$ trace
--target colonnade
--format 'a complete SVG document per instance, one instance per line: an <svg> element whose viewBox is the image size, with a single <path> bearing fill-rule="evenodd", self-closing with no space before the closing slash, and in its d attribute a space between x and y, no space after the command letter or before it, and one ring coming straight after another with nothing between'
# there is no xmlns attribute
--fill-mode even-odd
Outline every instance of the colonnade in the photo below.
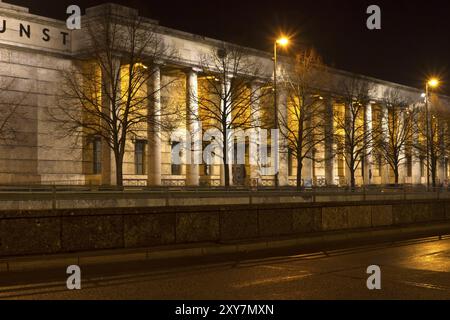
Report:
<svg viewBox="0 0 450 320"><path fill-rule="evenodd" d="M148 113L150 117L156 117L147 128L148 149L146 155L147 186L159 186L164 185L164 176L170 175L162 170L162 137L163 133L158 125L162 105L161 98L161 81L162 74L160 65L154 65L151 77L148 81L148 90L154 94L153 99L148 100ZM198 119L199 107L198 102L200 74L201 70L197 68L183 68L186 84L186 104L187 114L186 125L187 131L191 136L186 139L195 143L189 156L191 161L185 166L184 178L186 186L200 186L202 174L198 160L203 158L202 149L201 125ZM350 176L348 168L339 170L339 162L334 152L337 146L334 133L336 129L335 117L336 101L329 95L323 99L324 115L324 132L325 136L321 158L322 164L321 178L328 185L350 184ZM390 167L386 164L374 170L375 166L379 165L372 151L373 146L370 142L372 138L371 133L374 127L373 121L374 101L365 105L364 116L364 126L367 149L364 154L359 177L357 185L385 184L394 183ZM413 155L411 160L412 170L407 170L407 160L401 164L400 177L400 183L420 184L425 182L420 173L420 160L417 156ZM294 175L297 171L288 169L289 165L288 152L280 149L279 156L278 178L279 186L295 185L296 177L289 175L289 171ZM102 184L116 184L114 158L109 148L102 148ZM268 182L267 185L274 185L274 177L261 177L261 168L254 164L259 155L253 151L249 156L254 158L253 164L248 166L249 170L245 184L252 185L264 185L264 181ZM314 168L316 164L314 160L304 159L302 177L304 181L317 181ZM287 115L287 95L281 88L278 97L278 107L281 115ZM251 110L254 123L258 123L260 116L259 100L253 99ZM444 159L439 163L438 178L441 182L447 179L447 173L444 169ZM388 123L388 117L387 110L381 110L381 125L386 130ZM259 132L260 129L256 129L256 137L250 142L257 145L261 144ZM251 90L255 95L261 89L258 83L253 83ZM221 165L220 176L220 184L224 186L224 174L223 165ZM347 109L344 117L350 116ZM386 133L381 139L388 139ZM280 145L282 149L285 144L281 141ZM408 171L412 171L412 175L408 177ZM230 85L224 82L223 86ZM229 181L234 181L232 176ZM103 81L107 81L106 76ZM282 134L279 139L283 139ZM229 170L232 175L233 170Z"/></svg>

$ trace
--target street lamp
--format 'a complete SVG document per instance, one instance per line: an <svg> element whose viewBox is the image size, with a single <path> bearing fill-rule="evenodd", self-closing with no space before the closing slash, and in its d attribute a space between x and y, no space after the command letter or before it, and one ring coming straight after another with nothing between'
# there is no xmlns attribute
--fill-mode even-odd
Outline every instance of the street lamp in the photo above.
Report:
<svg viewBox="0 0 450 320"><path fill-rule="evenodd" d="M274 114L275 112L274 118L275 130L278 129L278 112L277 89L277 67L278 63L277 54L278 46L284 47L288 46L289 42L288 38L284 36L283 36L279 38L274 42L274 59L273 57L274 63ZM278 154L279 150L277 150L274 163L275 165L275 186L278 187L279 185L278 158Z"/></svg>
<svg viewBox="0 0 450 320"><path fill-rule="evenodd" d="M438 87L440 82L437 78L430 78L426 83L425 101L426 113L426 121L427 143L426 149L427 155L427 188L429 191L430 183L430 144L431 140L430 133L430 125L429 120L430 122L429 111L429 101L430 89Z"/></svg>

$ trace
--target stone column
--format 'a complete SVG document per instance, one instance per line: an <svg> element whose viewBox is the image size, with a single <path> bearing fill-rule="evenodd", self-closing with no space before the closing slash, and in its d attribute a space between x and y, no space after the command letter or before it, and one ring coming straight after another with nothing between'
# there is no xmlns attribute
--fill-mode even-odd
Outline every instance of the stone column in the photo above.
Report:
<svg viewBox="0 0 450 320"><path fill-rule="evenodd" d="M121 95L120 91L121 89L120 77L121 67L120 59L114 59L112 70L102 70L102 111L111 122L112 120L112 114L116 109L115 104L119 103L119 101L113 101L114 96L119 99ZM103 185L117 185L116 166L114 151L110 148L108 142L104 139L102 139L101 151L102 163L102 172L101 177ZM118 92L114 95L113 90L115 87ZM104 123L105 127L109 127L110 124ZM118 84L113 82L118 81ZM110 135L111 133L105 133Z"/></svg>
<svg viewBox="0 0 450 320"><path fill-rule="evenodd" d="M405 145L403 145L400 151L400 155L399 174L399 184L405 184L406 182L407 173L407 169L406 152ZM408 110L404 110L404 112L401 112L401 124L404 128L405 124L405 112ZM402 130L404 130L403 127Z"/></svg>
<svg viewBox="0 0 450 320"><path fill-rule="evenodd" d="M420 165L420 158L418 152L418 151L413 149L412 152L412 172L411 183L414 184L422 184L421 170ZM418 117L417 113L415 112L414 126L415 126L413 133L413 142L418 141L419 137L418 130L417 125L418 127L418 121L417 117ZM413 108L417 108L419 106L414 105Z"/></svg>
<svg viewBox="0 0 450 320"><path fill-rule="evenodd" d="M200 180L199 167L202 157L202 141L201 124L198 117L199 116L198 95L198 77L197 73L199 70L192 69L187 72L186 79L186 97L187 119L187 131L189 135L186 140L192 143L186 147L191 149L186 151L190 160L186 167L186 186L199 186Z"/></svg>
<svg viewBox="0 0 450 320"><path fill-rule="evenodd" d="M275 156L279 156L278 167L278 176L279 186L289 186L288 169L288 157L287 142L285 136L280 132L284 129L280 127L279 140L279 150ZM286 89L281 86L278 87L278 92L277 96L278 100L278 106L279 116L283 119L287 119L288 115L287 106L287 94ZM283 123L288 121L282 121Z"/></svg>
<svg viewBox="0 0 450 320"><path fill-rule="evenodd" d="M384 107L382 107L381 114L381 122L382 134L381 138L382 138L384 143L388 143L389 135L389 121L388 123L389 118L388 109ZM384 164L382 169L381 172L381 183L387 185L385 184L390 184L390 174L389 165L385 164Z"/></svg>
<svg viewBox="0 0 450 320"><path fill-rule="evenodd" d="M314 181L313 172L313 168L314 162L312 159L313 152L310 150L306 158L304 158L303 162L302 173L302 177L304 181L305 186L309 187L313 185ZM304 128L309 131L309 127L310 129L312 125L312 122L311 115L310 114L304 122ZM307 146L312 144L311 140L312 138L310 134L305 138L310 140L307 142Z"/></svg>
<svg viewBox="0 0 450 320"><path fill-rule="evenodd" d="M354 128L351 128L352 124L353 117L352 110L350 105L346 104L345 107L345 116L344 114L345 120L345 142L344 151L345 157L344 156L345 173L345 177L347 185L350 186L351 184L351 171L347 163L350 163L351 154L349 154L349 149L351 149L347 146L350 144L349 138L348 136Z"/></svg>
<svg viewBox="0 0 450 320"><path fill-rule="evenodd" d="M364 176L364 181L365 185L371 185L373 176L373 157L372 153L373 149L373 123L372 104L368 103L365 107L364 118L365 142L366 149L365 150Z"/></svg>
<svg viewBox="0 0 450 320"><path fill-rule="evenodd" d="M148 81L147 89L149 98L148 103L148 113L149 121L147 130L148 138L148 157L147 161L148 175L148 186L161 186L162 182L161 175L161 132L160 128L161 114L161 70L159 65L154 65L151 71L153 73Z"/></svg>
<svg viewBox="0 0 450 320"><path fill-rule="evenodd" d="M441 155L438 161L437 170L437 182L438 186L444 183L446 179L445 164L445 153L441 151ZM439 142L440 146L438 147L442 150L445 150L446 145L444 136L446 131L444 126L446 125L443 121L439 121L438 125L439 127Z"/></svg>
<svg viewBox="0 0 450 320"><path fill-rule="evenodd" d="M249 152L250 172L249 176L250 180L249 185L251 186L255 186L259 185L261 176L260 160L259 147L261 143L261 139L260 132L261 131L260 124L261 126L260 103L259 98L261 94L261 88L259 83L253 83L250 89L251 91L251 121L254 127L252 134L249 139Z"/></svg>
<svg viewBox="0 0 450 320"><path fill-rule="evenodd" d="M325 177L327 185L335 185L335 173L334 140L334 110L333 99L329 96L325 101L324 108L325 106L325 169Z"/></svg>
<svg viewBox="0 0 450 320"><path fill-rule="evenodd" d="M223 143L228 145L227 147L228 153L227 158L229 164L221 163L220 169L221 168L220 172L221 186L225 186L225 165L229 166L229 172L230 186L234 185L233 184L233 164L232 166L233 160L233 153L234 145L233 141L229 138L231 134L229 131L226 136L228 136L227 141L223 141ZM232 119L231 109L232 107L232 101L227 101L228 106L223 105L225 100L221 99L221 113L227 112L227 123L230 123ZM222 96L229 96L229 94L231 83L231 79L227 79L222 85ZM227 108L227 110L224 109Z"/></svg>

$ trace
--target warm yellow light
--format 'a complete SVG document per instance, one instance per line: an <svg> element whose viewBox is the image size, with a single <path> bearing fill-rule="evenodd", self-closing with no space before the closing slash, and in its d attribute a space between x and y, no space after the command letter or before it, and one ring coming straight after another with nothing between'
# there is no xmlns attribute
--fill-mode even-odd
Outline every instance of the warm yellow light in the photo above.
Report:
<svg viewBox="0 0 450 320"><path fill-rule="evenodd" d="M289 39L286 37L282 37L280 38L276 41L277 43L278 44L282 46L287 46L289 43Z"/></svg>
<svg viewBox="0 0 450 320"><path fill-rule="evenodd" d="M140 68L148 69L148 67L147 66L140 62L139 62L135 64L135 67Z"/></svg>
<svg viewBox="0 0 450 320"><path fill-rule="evenodd" d="M435 78L433 78L428 81L428 85L433 88L437 87L438 85L439 87L439 80Z"/></svg>

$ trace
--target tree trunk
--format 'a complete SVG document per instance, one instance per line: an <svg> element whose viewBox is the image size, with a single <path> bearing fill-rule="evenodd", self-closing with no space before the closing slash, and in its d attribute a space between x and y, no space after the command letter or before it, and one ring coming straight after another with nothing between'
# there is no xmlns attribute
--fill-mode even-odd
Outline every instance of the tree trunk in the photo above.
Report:
<svg viewBox="0 0 450 320"><path fill-rule="evenodd" d="M433 160L432 161L431 175L432 181L432 187L435 188L436 188L437 184L437 161Z"/></svg>
<svg viewBox="0 0 450 320"><path fill-rule="evenodd" d="M399 184L399 168L397 167L394 168L395 181L395 185L398 186Z"/></svg>
<svg viewBox="0 0 450 320"><path fill-rule="evenodd" d="M356 187L355 171L356 170L352 168L350 171L351 179L350 184L352 192L353 191L354 191Z"/></svg>
<svg viewBox="0 0 450 320"><path fill-rule="evenodd" d="M302 169L303 165L302 164L302 160L297 158L297 175L296 179L297 183L297 190L301 190L303 189L302 180Z"/></svg>
<svg viewBox="0 0 450 320"><path fill-rule="evenodd" d="M355 190L356 186L356 183L355 174L353 171L351 174L351 185L352 191Z"/></svg>
<svg viewBox="0 0 450 320"><path fill-rule="evenodd" d="M228 155L228 143L226 138L227 134L223 134L223 148L222 153L223 151L224 178L225 187L228 188L230 187L230 169Z"/></svg>
<svg viewBox="0 0 450 320"><path fill-rule="evenodd" d="M114 152L115 156L116 172L116 177L117 185L119 188L123 187L123 154L120 154L120 152Z"/></svg>
<svg viewBox="0 0 450 320"><path fill-rule="evenodd" d="M348 167L350 172L350 188L352 191L355 190L356 184L355 174L356 170L355 165L355 161L352 157L350 160L350 163Z"/></svg>
<svg viewBox="0 0 450 320"><path fill-rule="evenodd" d="M227 188L230 187L230 174L229 169L230 169L228 164L225 164L224 171L225 178L224 176L225 183L225 187Z"/></svg>

